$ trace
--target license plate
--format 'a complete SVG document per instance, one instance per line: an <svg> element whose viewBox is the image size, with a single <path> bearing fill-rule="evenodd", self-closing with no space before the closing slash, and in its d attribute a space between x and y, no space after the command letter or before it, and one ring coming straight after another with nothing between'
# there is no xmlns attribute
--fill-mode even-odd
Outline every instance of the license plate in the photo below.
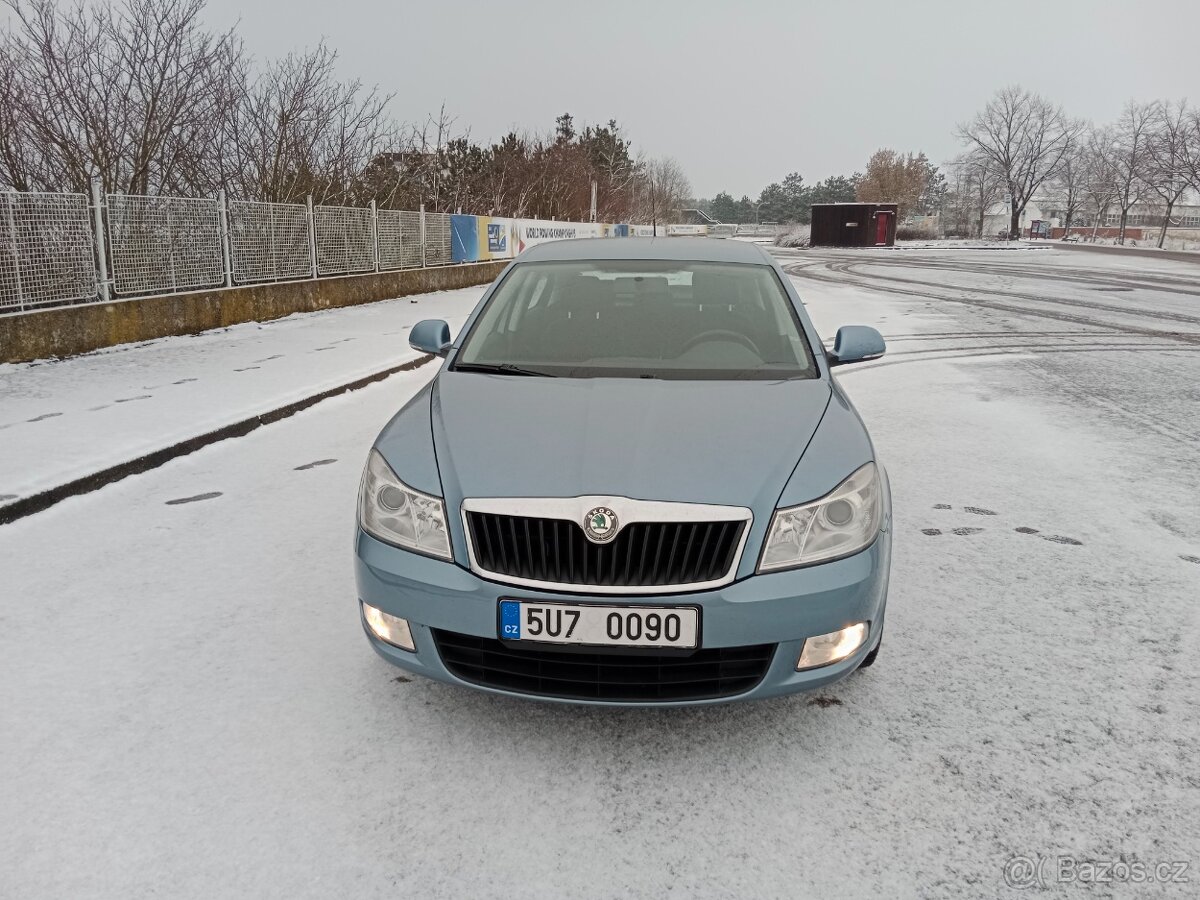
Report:
<svg viewBox="0 0 1200 900"><path fill-rule="evenodd" d="M699 611L696 607L652 607L581 605L501 600L499 635L502 640L600 646L691 649L698 647Z"/></svg>

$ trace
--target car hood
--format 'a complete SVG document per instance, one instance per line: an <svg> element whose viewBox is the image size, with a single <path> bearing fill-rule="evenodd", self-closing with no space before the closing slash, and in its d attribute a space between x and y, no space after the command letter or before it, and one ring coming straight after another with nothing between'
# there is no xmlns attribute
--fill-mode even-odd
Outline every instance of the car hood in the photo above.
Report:
<svg viewBox="0 0 1200 900"><path fill-rule="evenodd" d="M821 420L830 399L830 387L822 380L752 381L688 381L621 378L549 378L445 372L435 382L430 409L438 467L447 501L456 506L463 498L596 495L772 508Z"/></svg>

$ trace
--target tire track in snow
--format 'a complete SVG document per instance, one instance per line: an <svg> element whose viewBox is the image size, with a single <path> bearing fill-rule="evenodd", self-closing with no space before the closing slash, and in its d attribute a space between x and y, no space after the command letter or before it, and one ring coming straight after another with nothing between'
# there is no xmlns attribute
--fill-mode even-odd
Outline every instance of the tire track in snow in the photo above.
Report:
<svg viewBox="0 0 1200 900"><path fill-rule="evenodd" d="M879 275L877 283L845 277L840 278L812 271L813 265L802 267L784 266L785 271L794 277L807 278L846 287L856 287L887 294L897 294L1011 313L1032 318L1050 319L1080 325L1085 325L1130 335L1136 335L1200 345L1200 333L1173 332L1153 328L1122 324L1054 310L1032 308L1010 303L932 293L928 290L914 290L893 286L888 278ZM1120 310L1125 315L1134 316L1141 315L1139 310ZM1103 312L1103 307L1092 305L1087 307ZM1040 299L1035 302L1054 303L1058 301ZM1000 292L997 296L1006 296Z"/></svg>

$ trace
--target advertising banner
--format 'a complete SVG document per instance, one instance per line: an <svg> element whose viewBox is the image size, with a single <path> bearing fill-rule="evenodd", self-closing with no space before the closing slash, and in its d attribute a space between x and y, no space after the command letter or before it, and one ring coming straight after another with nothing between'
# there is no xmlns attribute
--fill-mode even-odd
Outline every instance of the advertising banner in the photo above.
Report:
<svg viewBox="0 0 1200 900"><path fill-rule="evenodd" d="M455 214L450 216L451 234L451 257L453 262L471 262L479 260L477 221L475 216Z"/></svg>
<svg viewBox="0 0 1200 900"><path fill-rule="evenodd" d="M511 258L515 255L513 234L514 228L513 219L452 214L451 226L452 258L454 262L464 262L485 261Z"/></svg>
<svg viewBox="0 0 1200 900"><path fill-rule="evenodd" d="M638 233L650 234L652 229L648 226L615 225L606 223L587 223L503 218L454 214L450 216L452 261L457 262L471 262L514 258L527 247L550 241L589 237L608 237L627 236Z"/></svg>
<svg viewBox="0 0 1200 900"><path fill-rule="evenodd" d="M609 236L612 226L602 223L582 223L524 219L516 220L517 254L527 247L550 241L579 238Z"/></svg>
<svg viewBox="0 0 1200 900"><path fill-rule="evenodd" d="M498 259L511 258L516 255L514 235L514 221L506 218L484 217L478 217L478 230L480 242L480 253L482 259Z"/></svg>

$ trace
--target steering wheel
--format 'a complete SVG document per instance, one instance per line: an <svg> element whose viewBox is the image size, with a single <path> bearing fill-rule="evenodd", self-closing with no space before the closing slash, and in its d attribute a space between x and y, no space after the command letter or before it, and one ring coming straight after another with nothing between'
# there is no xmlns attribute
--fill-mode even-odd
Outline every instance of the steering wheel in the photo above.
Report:
<svg viewBox="0 0 1200 900"><path fill-rule="evenodd" d="M697 345L714 339L721 338L735 341L749 349L761 358L762 353L755 343L747 336L738 332L722 329L714 329L702 333L689 340L680 352L680 356L687 352Z"/></svg>

